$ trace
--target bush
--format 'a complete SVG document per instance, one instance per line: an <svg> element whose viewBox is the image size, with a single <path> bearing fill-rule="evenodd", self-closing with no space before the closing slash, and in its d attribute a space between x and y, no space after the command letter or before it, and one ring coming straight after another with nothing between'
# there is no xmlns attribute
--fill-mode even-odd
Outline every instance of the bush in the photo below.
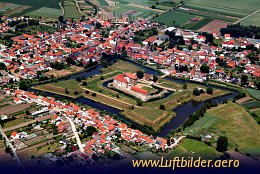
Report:
<svg viewBox="0 0 260 174"><path fill-rule="evenodd" d="M203 94L204 92L204 90L202 89L200 89L200 93Z"/></svg>
<svg viewBox="0 0 260 174"><path fill-rule="evenodd" d="M207 94L213 94L213 88L212 87L208 87L207 90Z"/></svg>
<svg viewBox="0 0 260 174"><path fill-rule="evenodd" d="M183 89L187 89L187 84L185 84L187 83L183 84Z"/></svg>
<svg viewBox="0 0 260 174"><path fill-rule="evenodd" d="M85 80L82 84L83 86L87 86L87 82Z"/></svg>
<svg viewBox="0 0 260 174"><path fill-rule="evenodd" d="M74 91L74 95L78 95L79 94L78 91Z"/></svg>
<svg viewBox="0 0 260 174"><path fill-rule="evenodd" d="M165 110L165 107L162 103L159 108L162 110Z"/></svg>
<svg viewBox="0 0 260 174"><path fill-rule="evenodd" d="M81 82L81 78L79 77L77 78L76 79L77 82Z"/></svg>
<svg viewBox="0 0 260 174"><path fill-rule="evenodd" d="M200 95L200 90L196 88L194 88L193 93L193 95L198 96Z"/></svg>
<svg viewBox="0 0 260 174"><path fill-rule="evenodd" d="M86 89L85 94L89 94L89 91L87 90Z"/></svg>
<svg viewBox="0 0 260 174"><path fill-rule="evenodd" d="M141 99L137 99L136 103L137 101L137 106L142 106L143 103Z"/></svg>
<svg viewBox="0 0 260 174"><path fill-rule="evenodd" d="M66 87L65 89L65 93L68 94L69 94L69 91Z"/></svg>
<svg viewBox="0 0 260 174"><path fill-rule="evenodd" d="M95 97L96 95L96 93L92 93L92 96Z"/></svg>
<svg viewBox="0 0 260 174"><path fill-rule="evenodd" d="M104 80L104 76L102 76L101 75L100 80Z"/></svg>

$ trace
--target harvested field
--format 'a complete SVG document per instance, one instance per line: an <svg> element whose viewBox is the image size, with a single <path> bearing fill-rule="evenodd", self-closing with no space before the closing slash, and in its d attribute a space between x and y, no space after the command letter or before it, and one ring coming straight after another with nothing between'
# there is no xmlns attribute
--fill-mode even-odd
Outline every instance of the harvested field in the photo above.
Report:
<svg viewBox="0 0 260 174"><path fill-rule="evenodd" d="M204 32L210 32L208 31L213 32L219 32L221 28L226 28L230 23L222 21L217 20L213 20L213 21L209 23L203 27L198 30Z"/></svg>
<svg viewBox="0 0 260 174"><path fill-rule="evenodd" d="M0 111L0 115L3 114L11 114L17 112L22 111L28 108L34 104L30 104L28 103L26 104L11 105L1 108Z"/></svg>
<svg viewBox="0 0 260 174"><path fill-rule="evenodd" d="M45 73L45 75L49 76L54 75L54 77L61 77L69 75L73 73L79 72L83 70L85 68L75 66L71 66L71 67L65 69L59 70L52 70Z"/></svg>

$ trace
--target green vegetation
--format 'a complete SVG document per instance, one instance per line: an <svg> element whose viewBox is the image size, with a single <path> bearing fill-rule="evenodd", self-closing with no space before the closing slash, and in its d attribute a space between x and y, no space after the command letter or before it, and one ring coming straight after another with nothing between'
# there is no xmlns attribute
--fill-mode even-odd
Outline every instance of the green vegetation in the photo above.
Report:
<svg viewBox="0 0 260 174"><path fill-rule="evenodd" d="M109 6L109 5L106 0L96 0L98 1L100 5L105 6Z"/></svg>
<svg viewBox="0 0 260 174"><path fill-rule="evenodd" d="M77 18L81 18L79 17L83 16L78 10L76 6L75 2L71 1L64 1L63 4L64 10L65 12L64 17L67 18L72 18L70 19Z"/></svg>
<svg viewBox="0 0 260 174"><path fill-rule="evenodd" d="M227 104L223 104L211 109L206 112L205 116L197 121L191 126L186 128L184 132L186 134L199 135L203 135L211 133L214 135L212 141L213 143L216 142L218 136L224 136L228 137L229 145L229 149L234 149L237 147L239 151L248 152L253 148L257 148L260 149L260 138L257 133L260 131L260 127L249 113L242 107L236 103L228 102ZM258 149L258 155L260 152Z"/></svg>
<svg viewBox="0 0 260 174"><path fill-rule="evenodd" d="M253 89L249 88L245 88L246 92L251 96L258 100L260 100L260 90Z"/></svg>
<svg viewBox="0 0 260 174"><path fill-rule="evenodd" d="M79 86L75 80L68 80L64 81L61 81L57 83L54 83L51 85L55 86L69 89L70 90L78 90L79 88Z"/></svg>
<svg viewBox="0 0 260 174"><path fill-rule="evenodd" d="M251 102L247 102L242 104L246 109L250 110L251 109L260 108L260 102L258 101L253 101Z"/></svg>
<svg viewBox="0 0 260 174"><path fill-rule="evenodd" d="M213 21L213 19L205 18L202 19L198 21L194 22L184 25L185 29L196 30L198 30L212 21Z"/></svg>
<svg viewBox="0 0 260 174"><path fill-rule="evenodd" d="M218 152L217 152L214 147L210 146L209 146L203 142L197 140L185 138L178 146L177 148L173 150L172 154L170 154L168 155L172 157L172 155L176 156L185 157L190 157L192 156L197 157L201 157L204 159L215 159L213 158L218 157L222 154Z"/></svg>
<svg viewBox="0 0 260 174"><path fill-rule="evenodd" d="M162 14L157 17L156 17L150 21L154 21L159 23L163 23L168 26L180 26L186 22L190 19L196 17L196 15L191 14L178 11L174 10L170 11L169 11Z"/></svg>
<svg viewBox="0 0 260 174"><path fill-rule="evenodd" d="M58 0L46 0L42 1L36 0L21 0L23 1L19 0L1 0L1 2L4 2L16 4L27 6L30 6L30 8L25 10L21 12L19 11L14 15L12 16L16 16L23 15L29 13L33 11L35 11L43 7L51 8L60 9L60 7L58 3L62 1Z"/></svg>
<svg viewBox="0 0 260 174"><path fill-rule="evenodd" d="M255 11L259 9L259 5L260 1L258 0L250 0L246 1L242 0L233 0L231 4L228 5L227 1L225 0L211 1L213 0L185 0L185 4L184 7L203 11L208 12L216 13L226 15L237 17L242 17L246 16Z"/></svg>
<svg viewBox="0 0 260 174"><path fill-rule="evenodd" d="M34 11L27 14L28 15L31 17L40 17L38 18L42 17L47 18L57 17L61 15L62 13L61 9L50 8L46 7L43 7L39 9Z"/></svg>
<svg viewBox="0 0 260 174"><path fill-rule="evenodd" d="M246 18L241 21L240 22L241 25L249 26L250 25L254 25L260 27L260 11L256 12L258 13L252 14L254 15L247 17L249 18Z"/></svg>

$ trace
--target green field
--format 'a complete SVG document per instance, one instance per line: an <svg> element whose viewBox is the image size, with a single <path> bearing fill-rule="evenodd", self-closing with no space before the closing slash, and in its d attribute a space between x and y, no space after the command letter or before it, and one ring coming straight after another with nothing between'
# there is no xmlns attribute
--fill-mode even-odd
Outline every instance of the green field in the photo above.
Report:
<svg viewBox="0 0 260 174"><path fill-rule="evenodd" d="M258 101L253 101L251 102L247 102L242 104L243 106L249 110L251 109L260 108L260 102Z"/></svg>
<svg viewBox="0 0 260 174"><path fill-rule="evenodd" d="M78 10L75 3L72 1L64 1L63 4L64 10L65 12L64 17L67 18L80 18L82 15Z"/></svg>
<svg viewBox="0 0 260 174"><path fill-rule="evenodd" d="M241 25L249 26L250 25L254 25L260 27L260 11L256 12L258 13L252 14L254 15L247 17L249 18L246 18L241 21L240 22Z"/></svg>
<svg viewBox="0 0 260 174"><path fill-rule="evenodd" d="M156 5L156 3L159 3L159 5L172 6L173 6L175 2L172 0L118 0L116 1L122 4L130 4L128 3L138 4L146 6L150 6L149 7L153 5Z"/></svg>
<svg viewBox="0 0 260 174"><path fill-rule="evenodd" d="M106 0L96 0L98 1L100 5L104 6L108 6L109 5Z"/></svg>
<svg viewBox="0 0 260 174"><path fill-rule="evenodd" d="M167 157L171 159L175 156L181 157L185 157L187 158L192 156L195 157L201 157L204 159L215 159L213 158L218 157L222 154L218 152L217 152L214 147L206 145L204 142L199 141L191 139L184 138L177 148L172 151L171 153L167 154Z"/></svg>
<svg viewBox="0 0 260 174"><path fill-rule="evenodd" d="M250 96L254 97L255 99L260 100L260 90L253 89L249 88L245 88L246 92L248 92Z"/></svg>
<svg viewBox="0 0 260 174"><path fill-rule="evenodd" d="M128 12L131 11L131 10L136 12L135 14L131 15L131 17L136 18L140 17L141 18L146 18L150 16L154 15L158 12L151 10L145 9L137 7L130 6L130 5L129 5L122 4L118 5L116 9L113 10L114 15L116 15L120 17L122 17L123 14Z"/></svg>
<svg viewBox="0 0 260 174"><path fill-rule="evenodd" d="M5 2L21 5L29 6L32 7L20 13L15 14L18 15L22 15L32 12L41 8L44 7L59 9L60 9L60 7L58 3L62 1L60 0L0 0L0 2Z"/></svg>
<svg viewBox="0 0 260 174"><path fill-rule="evenodd" d="M184 25L185 29L196 30L198 30L212 21L214 20L208 18L204 18L196 22L194 22Z"/></svg>
<svg viewBox="0 0 260 174"><path fill-rule="evenodd" d="M192 14L186 13L185 13L174 10L175 11L169 11L160 15L157 17L151 20L152 21L158 22L159 23L163 23L168 26L180 26L186 22L190 19L195 17L197 16Z"/></svg>
<svg viewBox="0 0 260 174"><path fill-rule="evenodd" d="M241 18L246 16L255 11L259 9L260 0L246 0L248 1L242 0L234 0L231 2L230 3L225 0L220 0L216 1L212 0L185 0L185 4L184 7L194 9L203 11L208 12L217 13Z"/></svg>
<svg viewBox="0 0 260 174"><path fill-rule="evenodd" d="M234 149L236 146L240 150L244 152L249 152L253 149L257 148L259 149L257 153L260 154L260 138L259 136L260 128L254 119L244 108L239 105L232 102L228 102L227 104L223 104L217 107L211 109L206 112L205 116L197 121L191 126L185 129L184 133L186 134L199 135L203 135L213 133L213 142L217 141L216 140L217 136L224 135L228 137L229 143L229 149Z"/></svg>
<svg viewBox="0 0 260 174"><path fill-rule="evenodd" d="M35 11L28 13L27 15L34 17L43 17L48 18L57 17L61 15L62 14L62 10L61 9L49 8L47 7L43 7Z"/></svg>

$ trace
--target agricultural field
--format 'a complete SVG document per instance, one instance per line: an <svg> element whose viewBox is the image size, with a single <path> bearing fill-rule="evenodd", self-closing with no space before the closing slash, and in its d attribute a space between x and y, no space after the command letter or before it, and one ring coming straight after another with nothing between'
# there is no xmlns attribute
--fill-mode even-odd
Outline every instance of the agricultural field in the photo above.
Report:
<svg viewBox="0 0 260 174"><path fill-rule="evenodd" d="M241 18L246 16L254 12L259 9L260 0L246 0L248 1L240 0L233 0L232 3L229 3L225 0L220 0L216 1L212 0L184 0L185 4L183 7L197 10L212 13L216 13L228 16L231 16Z"/></svg>
<svg viewBox="0 0 260 174"><path fill-rule="evenodd" d="M45 73L45 75L49 76L53 76L52 75L57 78L64 76L65 76L75 73L82 71L84 68L76 66L71 66L64 69L60 70L52 70Z"/></svg>
<svg viewBox="0 0 260 174"><path fill-rule="evenodd" d="M14 14L20 13L30 8L30 6L22 5L11 3L1 2L0 0L0 12L1 12L6 15L9 16L16 15Z"/></svg>
<svg viewBox="0 0 260 174"><path fill-rule="evenodd" d="M151 21L154 21L159 23L163 23L168 26L180 26L188 21L192 18L197 17L196 15L191 14L178 11L174 10L170 11L169 11L162 14L157 17L152 19Z"/></svg>
<svg viewBox="0 0 260 174"><path fill-rule="evenodd" d="M258 100L260 100L260 90L253 89L249 88L245 88L246 92L250 94L249 95L253 97Z"/></svg>
<svg viewBox="0 0 260 174"><path fill-rule="evenodd" d="M63 7L65 12L64 17L67 18L79 18L84 15L82 14L81 14L78 10L74 1L63 1Z"/></svg>
<svg viewBox="0 0 260 174"><path fill-rule="evenodd" d="M214 147L206 145L204 142L199 141L191 139L184 138L178 146L178 147L168 154L167 155L171 160L172 158L172 156L176 156L187 157L187 158L192 156L198 158L198 157L202 157L204 159L215 159L213 158L218 157L222 154L218 152L217 152Z"/></svg>
<svg viewBox="0 0 260 174"><path fill-rule="evenodd" d="M203 26L200 27L202 28L198 28L199 31L206 32L210 32L208 31L215 32L220 32L218 31L222 28L225 28L231 23L222 21L216 20L214 20L212 21L207 24Z"/></svg>
<svg viewBox="0 0 260 174"><path fill-rule="evenodd" d="M140 7L133 6L122 4L121 4L116 7L115 8L113 11L114 16L118 16L119 18L123 18L124 15L128 15L132 17L133 19L142 18L149 18L147 17L152 16L159 12L154 10L142 8Z"/></svg>
<svg viewBox="0 0 260 174"><path fill-rule="evenodd" d="M185 129L184 133L186 134L199 135L212 134L214 140L210 140L214 143L216 142L217 136L224 135L228 137L229 143L229 149L233 150L237 147L241 151L248 153L252 152L252 150L258 148L258 151L254 151L255 154L260 154L260 138L258 135L260 131L260 127L251 115L242 107L238 104L231 102L226 103L228 104L222 104L217 107L212 108L207 111L203 118L202 118L197 121L191 126Z"/></svg>
<svg viewBox="0 0 260 174"><path fill-rule="evenodd" d="M250 25L255 25L259 27L260 27L260 11L258 11L258 12L246 18L241 21L240 22L241 25L249 26Z"/></svg>
<svg viewBox="0 0 260 174"><path fill-rule="evenodd" d="M0 3L2 3L2 2L15 4L19 6L26 6L30 7L22 10L14 10L12 11L16 13L14 13L9 16L17 16L24 15L28 13L30 13L39 9L43 7L58 9L60 10L59 2L62 2L59 0L46 0L42 1L36 0L1 0ZM0 9L1 11L1 6Z"/></svg>
<svg viewBox="0 0 260 174"><path fill-rule="evenodd" d="M101 6L108 6L109 5L106 0L97 0Z"/></svg>
<svg viewBox="0 0 260 174"><path fill-rule="evenodd" d="M197 30L208 24L214 20L208 18L204 18L200 20L195 22L189 23L183 26L186 28L192 30Z"/></svg>
<svg viewBox="0 0 260 174"><path fill-rule="evenodd" d="M43 7L35 11L31 12L26 15L29 15L31 17L38 17L51 18L60 16L62 14L62 10L60 9L51 8L45 7Z"/></svg>
<svg viewBox="0 0 260 174"><path fill-rule="evenodd" d="M246 109L250 110L253 109L260 108L260 102L258 101L250 101L252 102L247 102L242 104L242 107L243 105Z"/></svg>

